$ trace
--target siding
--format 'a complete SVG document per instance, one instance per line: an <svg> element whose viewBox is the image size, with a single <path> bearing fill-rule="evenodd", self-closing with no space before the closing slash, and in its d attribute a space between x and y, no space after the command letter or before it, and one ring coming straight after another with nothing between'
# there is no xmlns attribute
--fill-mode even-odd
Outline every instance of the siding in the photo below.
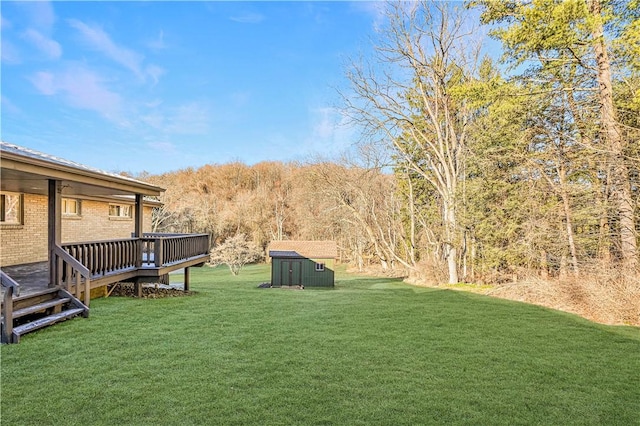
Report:
<svg viewBox="0 0 640 426"><path fill-rule="evenodd" d="M273 286L292 285L297 285L301 284L307 287L334 287L334 277L335 259L283 258L273 258L272 265L271 283ZM289 262L300 262L300 271L298 276L297 267L293 267L294 272L293 276L289 278L288 273ZM324 271L316 271L315 268L316 263L324 263L325 267Z"/></svg>

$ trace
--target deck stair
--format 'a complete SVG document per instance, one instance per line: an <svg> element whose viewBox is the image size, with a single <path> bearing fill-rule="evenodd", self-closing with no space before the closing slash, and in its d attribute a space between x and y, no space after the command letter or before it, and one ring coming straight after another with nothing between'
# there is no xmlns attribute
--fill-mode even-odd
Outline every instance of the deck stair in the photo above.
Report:
<svg viewBox="0 0 640 426"><path fill-rule="evenodd" d="M55 287L27 295L12 298L13 305L11 317L12 325L9 329L5 329L5 317L2 318L3 333L4 343L18 343L23 335L80 315L87 318L90 310L78 299L64 289Z"/></svg>

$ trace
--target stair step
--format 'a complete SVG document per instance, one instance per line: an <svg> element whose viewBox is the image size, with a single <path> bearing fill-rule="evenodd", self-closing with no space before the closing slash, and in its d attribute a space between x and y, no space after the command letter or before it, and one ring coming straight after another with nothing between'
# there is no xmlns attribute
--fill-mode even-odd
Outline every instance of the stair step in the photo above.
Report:
<svg viewBox="0 0 640 426"><path fill-rule="evenodd" d="M13 298L13 308L14 312L40 303L44 303L57 298L60 290L59 288L50 288L39 292L25 294L21 296Z"/></svg>
<svg viewBox="0 0 640 426"><path fill-rule="evenodd" d="M47 326L55 323L61 321L68 319L81 314L84 312L84 308L72 308L74 309L69 309L62 312L45 317L13 328L13 334L18 337L25 334Z"/></svg>
<svg viewBox="0 0 640 426"><path fill-rule="evenodd" d="M60 289L59 285L58 287L52 287L41 290L34 292L30 292L27 294L21 295L13 298L14 302L15 303L19 301L25 300L41 296L51 296L55 293L57 293Z"/></svg>
<svg viewBox="0 0 640 426"><path fill-rule="evenodd" d="M63 298L59 298L48 301L31 306L16 310L13 313L13 318L17 318L28 315L50 308L70 302L71 299L67 297Z"/></svg>

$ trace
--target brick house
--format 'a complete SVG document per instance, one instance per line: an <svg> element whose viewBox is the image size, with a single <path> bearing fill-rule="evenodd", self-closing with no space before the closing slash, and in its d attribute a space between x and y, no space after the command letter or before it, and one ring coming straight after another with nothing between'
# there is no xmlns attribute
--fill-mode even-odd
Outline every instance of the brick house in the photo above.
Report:
<svg viewBox="0 0 640 426"><path fill-rule="evenodd" d="M47 207L48 197L45 195L0 191L2 215L0 222L0 266L7 266L44 261L48 259L47 243L48 235ZM134 221L135 199L130 197L90 197L82 195L61 198L61 243L67 243L118 238L130 238L135 231ZM151 232L152 210L160 205L158 201L143 200L143 233Z"/></svg>
<svg viewBox="0 0 640 426"><path fill-rule="evenodd" d="M202 265L209 257L209 237L205 234L168 234L150 233L153 208L161 205L147 197L159 197L165 189L135 179L104 171L13 144L0 141L0 288L2 292L2 341L18 342L22 334L79 314L88 315L89 298L105 293L107 285L126 280L136 282L136 294L141 295L142 282L160 282L176 269L184 269L184 289L188 291L190 267ZM32 314L49 316L23 324L24 318Z"/></svg>

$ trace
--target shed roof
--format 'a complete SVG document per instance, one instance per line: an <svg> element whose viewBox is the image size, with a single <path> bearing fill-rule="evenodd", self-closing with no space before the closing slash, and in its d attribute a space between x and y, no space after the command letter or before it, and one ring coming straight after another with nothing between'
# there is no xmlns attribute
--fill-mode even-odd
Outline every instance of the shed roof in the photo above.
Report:
<svg viewBox="0 0 640 426"><path fill-rule="evenodd" d="M337 258L337 245L335 241L272 241L269 246L268 252L270 257L283 258L294 258L298 257L309 258L334 259Z"/></svg>

